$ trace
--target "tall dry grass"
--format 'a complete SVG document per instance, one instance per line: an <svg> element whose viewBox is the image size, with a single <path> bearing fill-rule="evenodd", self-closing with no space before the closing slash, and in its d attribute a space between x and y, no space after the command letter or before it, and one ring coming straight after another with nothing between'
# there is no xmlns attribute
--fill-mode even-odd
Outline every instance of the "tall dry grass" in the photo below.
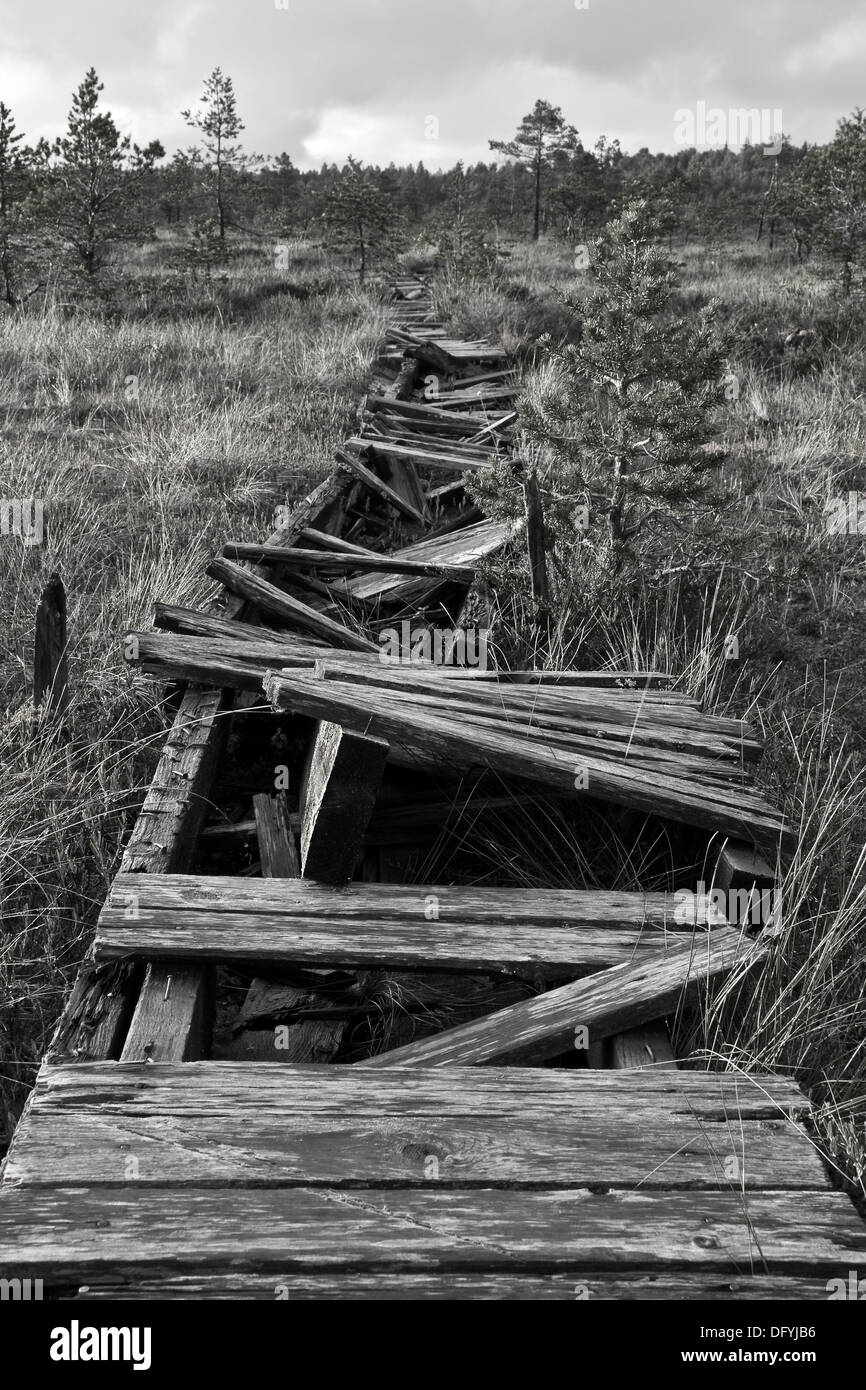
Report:
<svg viewBox="0 0 866 1390"><path fill-rule="evenodd" d="M296 245L285 274L276 274L269 254L252 249L232 262L226 281L210 286L172 280L165 268L165 245L135 257L131 269L151 271L146 296L132 294L125 316L95 307L72 313L58 293L37 313L0 319L0 498L43 498L45 543L25 548L18 536L0 537L0 1150L8 1139L117 864L124 829L144 795L167 724L152 682L133 673L122 660L122 636L128 629L149 626L153 600L199 606L215 591L203 568L226 538L259 539L273 528L275 508L298 498L331 469L333 449L351 432L353 413L381 337L384 313L376 286L362 290L312 246ZM55 570L67 588L72 701L62 732L34 716L31 708L34 616L41 589Z"/></svg>

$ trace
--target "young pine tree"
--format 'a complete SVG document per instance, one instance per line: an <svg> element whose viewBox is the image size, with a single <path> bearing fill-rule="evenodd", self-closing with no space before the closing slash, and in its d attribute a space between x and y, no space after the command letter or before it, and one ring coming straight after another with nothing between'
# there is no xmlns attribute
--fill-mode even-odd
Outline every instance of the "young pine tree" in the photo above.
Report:
<svg viewBox="0 0 866 1390"><path fill-rule="evenodd" d="M839 121L833 140L826 145L810 147L788 176L780 197L781 208L792 224L798 242L817 245L835 260L839 268L841 290L845 297L850 295L856 279L866 267L866 111L858 108L850 116Z"/></svg>
<svg viewBox="0 0 866 1390"><path fill-rule="evenodd" d="M16 234L21 229L23 209L27 195L27 184L30 165L30 152L20 147L24 135L18 132L11 110L0 100L0 291L5 302L13 308L21 303L20 284L20 246Z"/></svg>
<svg viewBox="0 0 866 1390"><path fill-rule="evenodd" d="M121 135L110 112L100 110L99 103L103 85L92 67L74 94L65 135L56 140L51 152L57 162L51 166L49 198L58 232L88 276L96 276L109 242L133 237L142 231L135 196L137 185L164 153L162 145L154 140L144 150L133 144L128 136Z"/></svg>
<svg viewBox="0 0 866 1390"><path fill-rule="evenodd" d="M395 253L398 230L398 217L392 200L382 191L372 171L363 169L361 162L350 157L326 194L324 217L329 240L336 246L346 249L357 258L359 282L363 283L368 268L374 263L388 259Z"/></svg>
<svg viewBox="0 0 866 1390"><path fill-rule="evenodd" d="M707 461L699 449L711 433L711 413L725 399L731 380L724 377L726 344L715 326L715 305L702 309L692 324L672 313L671 300L677 283L676 270L657 244L663 229L644 201L632 202L589 248L588 272L593 285L587 297L566 294L565 301L582 319L580 341L560 347L543 338L540 346L557 384L522 410L522 423L529 440L550 450L557 493L589 499L589 541L596 537L607 574L619 577L629 559L636 559L636 542L649 523L677 525L682 510L706 491Z"/></svg>
<svg viewBox="0 0 866 1390"><path fill-rule="evenodd" d="M443 204L433 223L433 230L439 249L439 254L446 272L459 277L472 274L481 275L493 269L497 254L487 243L483 230L471 202L471 186L461 161L456 166L443 179Z"/></svg>
<svg viewBox="0 0 866 1390"><path fill-rule="evenodd" d="M245 127L238 113L232 80L217 67L206 80L198 109L194 112L188 109L180 113L190 127L200 132L202 137L206 186L213 200L219 239L225 243L228 214L227 197L232 174L246 167L247 160L236 140ZM194 158L201 158L197 149Z"/></svg>

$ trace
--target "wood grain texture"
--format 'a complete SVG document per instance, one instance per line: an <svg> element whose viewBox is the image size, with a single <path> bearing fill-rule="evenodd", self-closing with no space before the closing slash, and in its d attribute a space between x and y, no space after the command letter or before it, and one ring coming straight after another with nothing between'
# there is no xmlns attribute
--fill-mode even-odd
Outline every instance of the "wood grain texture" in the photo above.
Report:
<svg viewBox="0 0 866 1390"><path fill-rule="evenodd" d="M169 883L116 880L100 916L94 950L98 960L133 954L170 959L193 957L365 968L465 970L502 970L531 979L552 979L585 974L661 952L723 919L706 896L688 900L689 918L674 895L576 890L476 889L458 886L351 883L336 893L314 883L279 885L282 892L254 879L183 876ZM357 838L344 831L328 836L322 852L326 869L351 841L351 861L356 857ZM136 919L128 921L129 894L135 893Z"/></svg>
<svg viewBox="0 0 866 1390"><path fill-rule="evenodd" d="M206 1050L210 1035L213 981L213 970L201 961L193 967L152 964L148 966L121 1053L122 1062L186 1062L200 1058Z"/></svg>
<svg viewBox="0 0 866 1390"><path fill-rule="evenodd" d="M360 569L413 576L439 578L468 583L474 578L474 571L470 568L401 559L386 555L380 556L368 551L363 554L316 551L297 549L286 551L279 548L247 543L228 542L223 545L221 553L225 558L277 562L288 568L310 568L350 574Z"/></svg>
<svg viewBox="0 0 866 1390"><path fill-rule="evenodd" d="M291 824L286 795L283 791L272 794L268 793L254 795L253 802L255 825L263 876L277 878L300 878L300 861Z"/></svg>
<svg viewBox="0 0 866 1390"><path fill-rule="evenodd" d="M265 979L252 980L239 1015L239 1023L245 1024L227 1046L224 1055L247 1060L257 1059L272 1062L328 1062L338 1050L345 1026L339 1021L304 1021L286 1024L278 1034L273 1025L265 1029L255 1025L269 1009L294 1010L317 1005L316 995L311 991L283 984L276 986ZM263 877L279 879L298 879L301 873L300 856L289 814L285 792L262 794L253 797L254 815Z"/></svg>
<svg viewBox="0 0 866 1390"><path fill-rule="evenodd" d="M330 618L281 590L255 573L227 560L215 559L207 567L207 574L221 583L233 593L254 604L263 611L307 632L311 632L333 644L355 650L378 652L378 647L355 631Z"/></svg>
<svg viewBox="0 0 866 1390"><path fill-rule="evenodd" d="M864 1258L866 1231L846 1197L837 1193L811 1193L808 1200L792 1201L790 1193L658 1192L523 1191L518 1198L507 1190L364 1189L359 1191L328 1188L146 1189L17 1188L8 1185L0 1191L0 1262L6 1277L43 1277L52 1285L108 1275L115 1279L231 1268L261 1275L271 1271L351 1272L374 1271L538 1273L589 1270L622 1274L635 1267L654 1272L690 1271L741 1276L748 1273L835 1277Z"/></svg>
<svg viewBox="0 0 866 1390"><path fill-rule="evenodd" d="M663 1272L634 1269L621 1276L600 1273L596 1268L577 1269L568 1274L430 1274L373 1272L361 1275L279 1273L266 1275L232 1271L228 1266L220 1273L169 1274L159 1279L134 1279L129 1284L106 1280L69 1290L64 1296L77 1301L198 1300L254 1301L523 1301L712 1301L827 1301L827 1280L806 1275L715 1274L699 1271Z"/></svg>
<svg viewBox="0 0 866 1390"><path fill-rule="evenodd" d="M715 929L711 934L627 964L619 965L498 1011L481 1019L387 1052L370 1061L373 1066L401 1066L478 1065L504 1062L531 1064L561 1056L574 1047L578 1028L585 1045L675 1011L713 980L726 977L735 967L743 971L759 965L766 953L766 944L750 941L731 929Z"/></svg>
<svg viewBox="0 0 866 1390"><path fill-rule="evenodd" d="M305 878L331 884L343 884L350 878L361 850L363 839L381 783L389 748L384 740L366 737L343 729L339 725L324 721L318 723L305 768L299 800L301 821L300 850L302 872Z"/></svg>
<svg viewBox="0 0 866 1390"><path fill-rule="evenodd" d="M173 1067L100 1065L44 1068L7 1167L7 1181L34 1186L118 1186L128 1179L132 1157L134 1186L304 1185L481 1187L655 1189L828 1189L829 1184L816 1151L790 1112L808 1114L808 1104L784 1083L705 1074L684 1084L642 1089L616 1072L604 1087L585 1080L598 1074L574 1071L542 1075L537 1086L512 1085L507 1069L492 1079L464 1068L414 1075L406 1085L396 1074L365 1067L327 1068L335 1076L322 1086L317 1068L211 1062Z"/></svg>
<svg viewBox="0 0 866 1390"><path fill-rule="evenodd" d="M700 785L694 775L673 776L659 769L630 769L626 760L605 756L601 741L593 753L561 747L543 738L534 739L524 728L493 727L478 719L458 718L405 700L378 687L366 687L363 705L350 681L320 680L299 672L266 675L264 693L276 708L285 708L383 738L408 756L415 752L428 761L438 757L446 764L464 771L481 765L504 775L519 777L575 795L603 801L714 830L775 842L790 833L781 814L748 788Z"/></svg>

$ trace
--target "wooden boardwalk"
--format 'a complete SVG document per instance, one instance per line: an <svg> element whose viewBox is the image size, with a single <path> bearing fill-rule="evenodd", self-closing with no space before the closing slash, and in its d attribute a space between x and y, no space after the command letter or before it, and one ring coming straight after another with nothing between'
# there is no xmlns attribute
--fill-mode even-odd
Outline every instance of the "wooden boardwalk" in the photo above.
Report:
<svg viewBox="0 0 866 1390"><path fill-rule="evenodd" d="M753 785L760 744L741 721L710 716L656 672L515 672L484 669L468 646L459 665L444 664L433 637L479 627L475 571L488 555L522 538L516 526L488 521L466 495L462 478L510 452L516 379L501 347L453 339L434 318L426 281L409 275L395 281L387 343L336 470L261 544L229 540L208 569L223 591L207 612L155 603L154 631L129 634L124 653L156 678L181 684L174 722L97 927L91 963L81 972L11 1147L0 1184L0 1277L42 1278L47 1295L68 1299L820 1299L866 1252L866 1228L831 1180L809 1134L809 1101L789 1078L678 1067L663 1020L733 973L747 985L766 955L773 919L754 922L755 893L772 889L771 861L789 831ZM684 826L714 847L711 878L737 910L704 893L498 888L478 882L416 882L415 848L456 824L513 806L520 797L527 811L569 799ZM394 1002L390 1047L358 1044L384 997ZM445 990L452 1011L420 1025Z"/></svg>

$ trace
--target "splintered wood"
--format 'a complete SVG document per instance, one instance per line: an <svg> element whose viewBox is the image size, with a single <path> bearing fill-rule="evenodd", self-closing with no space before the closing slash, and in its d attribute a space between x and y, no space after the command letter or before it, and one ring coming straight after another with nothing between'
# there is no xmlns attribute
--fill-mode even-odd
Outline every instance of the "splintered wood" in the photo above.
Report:
<svg viewBox="0 0 866 1390"><path fill-rule="evenodd" d="M221 592L204 612L156 602L153 631L129 634L124 653L146 673L184 687L162 754L98 922L92 960L79 977L11 1149L0 1186L0 1273L42 1280L53 1298L185 1299L383 1299L573 1299L576 1284L602 1299L824 1299L828 1280L866 1251L866 1228L830 1181L808 1130L810 1104L792 1080L676 1063L666 1024L717 986L744 992L774 947L774 916L759 914L790 832L753 782L762 747L744 721L708 715L663 672L496 670L479 621L465 642L465 614L486 611L478 567L508 546L529 562L541 621L548 601L540 505L530 481L526 524L491 522L471 500L472 478L512 452L519 384L501 346L452 338L434 317L429 283L409 273L395 280L385 347L336 468L260 543L227 539L206 570ZM589 817L615 806L618 821L663 839L672 822L722 839L697 845L717 892L676 889L688 872L645 891L496 886L489 856L437 883L426 857L432 836L463 849L468 827L485 817L486 845L498 847L496 815L541 822L578 800Z"/></svg>

